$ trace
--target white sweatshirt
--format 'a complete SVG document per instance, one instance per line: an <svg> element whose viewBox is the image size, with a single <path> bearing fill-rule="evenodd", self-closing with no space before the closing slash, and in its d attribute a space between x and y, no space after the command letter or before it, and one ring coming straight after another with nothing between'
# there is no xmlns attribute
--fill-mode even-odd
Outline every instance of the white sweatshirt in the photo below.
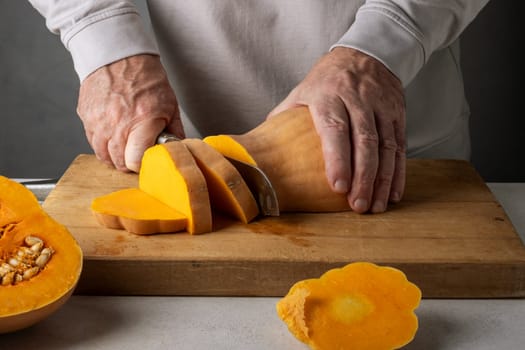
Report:
<svg viewBox="0 0 525 350"><path fill-rule="evenodd" d="M132 1L118 0L29 0L46 19L47 27L54 33L59 34L66 48L70 51L80 80L98 68L122 58L141 53L160 54L182 109L185 128L189 137L223 133L242 133L258 125L272 108L277 104L302 80L313 65L322 55L335 46L353 47L381 60L402 82L406 93L408 156L417 157L468 158L470 154L468 125L469 109L464 94L459 59L459 35L489 0L191 0L148 0L148 7L156 38L150 38Z"/></svg>

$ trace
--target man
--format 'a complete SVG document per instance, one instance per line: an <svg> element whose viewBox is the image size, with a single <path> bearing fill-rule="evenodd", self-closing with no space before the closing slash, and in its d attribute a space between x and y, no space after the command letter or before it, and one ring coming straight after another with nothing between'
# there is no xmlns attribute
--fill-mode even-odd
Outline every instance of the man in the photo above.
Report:
<svg viewBox="0 0 525 350"><path fill-rule="evenodd" d="M161 131L166 130L180 136L205 136L211 134L244 132L258 125L264 118L296 105L308 105L322 144L327 179L334 192L347 193L349 206L357 212L384 212L388 202L399 202L404 192L406 156L461 158L469 158L468 106L465 100L459 62L458 36L489 0L332 0L328 1L234 0L217 1L149 0L148 6L158 48L154 40L149 38L131 1L31 0L32 4L45 16L50 30L59 33L64 44L70 51L81 82L78 109L88 139L98 158L120 170L138 171L143 150L152 145Z"/></svg>

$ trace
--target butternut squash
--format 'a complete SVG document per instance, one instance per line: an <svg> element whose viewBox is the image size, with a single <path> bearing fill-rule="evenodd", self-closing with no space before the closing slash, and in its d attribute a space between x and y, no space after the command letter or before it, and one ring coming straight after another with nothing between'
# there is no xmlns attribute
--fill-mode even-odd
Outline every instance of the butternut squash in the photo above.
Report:
<svg viewBox="0 0 525 350"><path fill-rule="evenodd" d="M143 158L139 176L139 188L118 191L94 199L90 207L100 224L109 228L123 229L136 234L146 234L174 232L184 229L193 234L209 232L212 227L212 217L211 208L229 215L246 224L258 215L257 203L239 172L216 150L201 140L195 139L187 139L180 142L172 142L162 145L157 145L147 150Z"/></svg>
<svg viewBox="0 0 525 350"><path fill-rule="evenodd" d="M22 329L40 321L50 315L68 300L78 281L82 268L82 251L70 232L63 226L47 215L31 192L23 186L0 175L0 334Z"/></svg>
<svg viewBox="0 0 525 350"><path fill-rule="evenodd" d="M203 140L191 139L154 146L147 150L144 155L139 176L139 189L172 208L182 213L187 219L187 231L191 233L202 233L212 231L212 209L226 213L246 224L254 219L258 213L257 203L240 175L220 154L258 166L265 172L273 185L278 198L280 212L293 211L322 212L350 210L345 194L334 193L326 180L321 144L307 107L298 107L283 112L267 120L247 133L240 135L219 135L207 137ZM111 227L123 226L122 220L116 220L122 215L104 216L99 215L98 219L104 225ZM146 230L139 229L136 224L133 230L145 233L154 230L152 225ZM120 202L118 206L127 204Z"/></svg>
<svg viewBox="0 0 525 350"><path fill-rule="evenodd" d="M199 139L186 139L182 141L188 148L194 157L206 180L212 208L218 211L234 217L244 223L248 223L257 216L259 212L257 204L250 190L237 169L218 152L213 148Z"/></svg>
<svg viewBox="0 0 525 350"><path fill-rule="evenodd" d="M143 235L147 234L176 232L186 229L187 225L187 217L183 214L170 207L137 188L130 188L110 193L97 198L92 203L91 208L100 224L109 228L118 229L124 229L132 233Z"/></svg>
<svg viewBox="0 0 525 350"><path fill-rule="evenodd" d="M139 188L143 191L186 216L188 221L187 227L188 233L195 234L210 232L212 228L212 215L207 185L204 177L191 154L183 142L170 142L162 145L156 145L148 149L143 156L141 168L139 174Z"/></svg>
<svg viewBox="0 0 525 350"><path fill-rule="evenodd" d="M368 350L384 350L397 349L407 344L413 339L418 328L418 321L414 311L421 301L421 292L417 286L407 280L403 271L390 267L384 267L365 262L350 263L342 268L329 270L318 279L309 279L298 282L292 286L288 294L277 303L276 307L279 317L287 324L290 331L296 338L307 344L314 350L350 349Z"/></svg>
<svg viewBox="0 0 525 350"><path fill-rule="evenodd" d="M255 128L242 135L218 135L205 137L204 141L226 156L256 165L262 169L268 177L276 192L278 199L280 211L332 212L350 210L345 194L337 194L332 191L326 178L320 140L317 134L307 107L298 107L283 112L265 121Z"/></svg>

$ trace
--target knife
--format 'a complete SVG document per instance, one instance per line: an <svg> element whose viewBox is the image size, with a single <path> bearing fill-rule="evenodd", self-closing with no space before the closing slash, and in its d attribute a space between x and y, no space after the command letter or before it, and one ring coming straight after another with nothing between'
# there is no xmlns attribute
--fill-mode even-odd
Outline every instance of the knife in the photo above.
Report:
<svg viewBox="0 0 525 350"><path fill-rule="evenodd" d="M277 196L273 187L270 181L264 172L259 168L251 164L244 162L225 156L224 156L238 171L246 183L256 200L258 204L261 213L266 216L278 216L280 215ZM178 137L172 134L163 131L157 138L157 144L162 144L174 141L181 141Z"/></svg>

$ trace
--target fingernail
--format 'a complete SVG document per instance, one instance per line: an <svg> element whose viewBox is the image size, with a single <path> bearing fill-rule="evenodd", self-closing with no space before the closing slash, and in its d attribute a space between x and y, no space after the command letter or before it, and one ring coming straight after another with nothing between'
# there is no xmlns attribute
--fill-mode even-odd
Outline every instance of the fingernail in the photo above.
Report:
<svg viewBox="0 0 525 350"><path fill-rule="evenodd" d="M334 184L334 188L335 192L340 193L344 193L348 192L348 185L347 181L341 179L337 179Z"/></svg>
<svg viewBox="0 0 525 350"><path fill-rule="evenodd" d="M364 211L368 210L368 201L365 199L360 198L354 201L354 209L359 212L366 212Z"/></svg>
<svg viewBox="0 0 525 350"><path fill-rule="evenodd" d="M371 212L377 213L384 212L385 210L385 204L380 200L376 200L373 205L371 210L373 211Z"/></svg>
<svg viewBox="0 0 525 350"><path fill-rule="evenodd" d="M125 162L125 167L131 171L134 172L138 173L140 169L141 162L133 159Z"/></svg>
<svg viewBox="0 0 525 350"><path fill-rule="evenodd" d="M400 194L397 192L393 192L391 195L391 201L395 202L399 202L400 200Z"/></svg>

